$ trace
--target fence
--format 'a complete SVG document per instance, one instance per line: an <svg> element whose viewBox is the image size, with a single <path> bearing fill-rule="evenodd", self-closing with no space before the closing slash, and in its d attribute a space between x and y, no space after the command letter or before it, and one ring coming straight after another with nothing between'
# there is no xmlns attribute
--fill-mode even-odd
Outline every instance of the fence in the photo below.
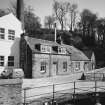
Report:
<svg viewBox="0 0 105 105"><path fill-rule="evenodd" d="M76 98L77 98L77 95L81 94L85 94L94 93L92 94L96 97L98 96L100 92L105 92L105 82L101 81L77 81L75 82L70 82L59 84L55 84L44 86L37 87L27 88L23 89L23 104L26 105L31 105L31 103L38 102L42 102L40 103L47 102L52 102L53 105L55 101L58 102L66 100L74 100L74 103Z"/></svg>
<svg viewBox="0 0 105 105"><path fill-rule="evenodd" d="M86 73L85 76L86 76L86 80L99 80L97 81L101 80L105 80L105 73Z"/></svg>

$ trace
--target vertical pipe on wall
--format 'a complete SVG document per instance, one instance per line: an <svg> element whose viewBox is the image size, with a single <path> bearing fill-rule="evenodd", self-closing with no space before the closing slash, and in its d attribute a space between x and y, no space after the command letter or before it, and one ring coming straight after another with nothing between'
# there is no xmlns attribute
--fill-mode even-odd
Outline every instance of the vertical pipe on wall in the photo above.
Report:
<svg viewBox="0 0 105 105"><path fill-rule="evenodd" d="M49 52L49 78L51 75L51 70L52 72L51 65L51 54Z"/></svg>
<svg viewBox="0 0 105 105"><path fill-rule="evenodd" d="M54 23L54 27L55 33L54 41L56 42L57 38L56 40L57 37L56 33L57 35L56 30L56 23Z"/></svg>

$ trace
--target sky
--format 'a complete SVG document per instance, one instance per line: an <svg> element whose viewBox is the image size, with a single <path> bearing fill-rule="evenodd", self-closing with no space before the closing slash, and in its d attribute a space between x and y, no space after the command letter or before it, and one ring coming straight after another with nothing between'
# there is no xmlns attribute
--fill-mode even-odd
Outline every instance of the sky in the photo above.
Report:
<svg viewBox="0 0 105 105"><path fill-rule="evenodd" d="M78 6L78 11L80 12L84 9L88 9L92 11L94 13L98 13L96 14L100 17L105 17L105 0L62 0L64 1L68 1L72 3L76 3ZM41 22L43 25L44 17L52 14L52 8L53 0L24 0L24 2L27 6L28 5L32 6L36 15L41 18ZM0 8L5 8L3 9L8 8L9 8L11 3L11 1L16 1L14 0L0 0ZM59 1L63 1L61 0L56 0Z"/></svg>

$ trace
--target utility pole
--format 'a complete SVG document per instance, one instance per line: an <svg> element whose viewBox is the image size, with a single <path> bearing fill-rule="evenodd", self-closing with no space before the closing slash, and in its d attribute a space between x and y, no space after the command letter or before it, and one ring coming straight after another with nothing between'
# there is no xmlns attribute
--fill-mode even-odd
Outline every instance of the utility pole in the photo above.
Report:
<svg viewBox="0 0 105 105"><path fill-rule="evenodd" d="M55 91L55 87L53 83L53 94L52 105L54 105L55 95L54 97L55 93L54 95Z"/></svg>
<svg viewBox="0 0 105 105"><path fill-rule="evenodd" d="M74 82L74 90L73 97L73 101L74 103L73 104L75 105L75 98L77 97L75 95L76 91L75 93L76 85L75 80Z"/></svg>

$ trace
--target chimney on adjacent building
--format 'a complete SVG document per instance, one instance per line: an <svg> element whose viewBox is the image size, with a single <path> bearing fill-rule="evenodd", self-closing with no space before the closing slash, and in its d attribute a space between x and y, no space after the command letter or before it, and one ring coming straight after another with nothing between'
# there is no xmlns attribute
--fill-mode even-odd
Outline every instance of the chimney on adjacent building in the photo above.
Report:
<svg viewBox="0 0 105 105"><path fill-rule="evenodd" d="M22 25L22 29L24 30L24 4L23 0L17 0L17 8L16 12L17 18L21 21Z"/></svg>

